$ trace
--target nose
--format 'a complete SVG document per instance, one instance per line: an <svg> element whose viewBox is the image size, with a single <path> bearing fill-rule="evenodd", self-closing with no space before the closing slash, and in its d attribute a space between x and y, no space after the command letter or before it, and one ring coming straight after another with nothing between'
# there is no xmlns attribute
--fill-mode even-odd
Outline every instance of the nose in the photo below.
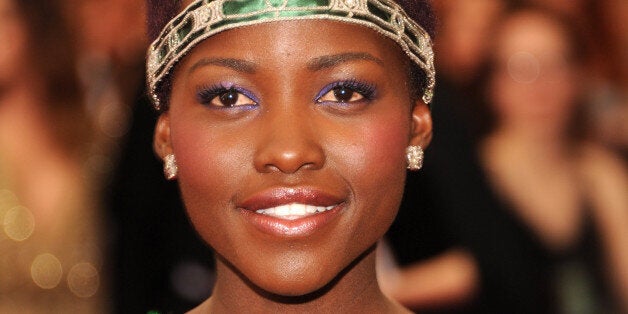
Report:
<svg viewBox="0 0 628 314"><path fill-rule="evenodd" d="M320 144L320 140L315 121L307 114L307 110L291 109L283 106L274 110L270 110L265 113L258 131L260 140L257 144L254 160L256 170L261 173L269 173L278 172L286 174L292 174L304 170L316 170L322 168L325 162L325 154Z"/></svg>

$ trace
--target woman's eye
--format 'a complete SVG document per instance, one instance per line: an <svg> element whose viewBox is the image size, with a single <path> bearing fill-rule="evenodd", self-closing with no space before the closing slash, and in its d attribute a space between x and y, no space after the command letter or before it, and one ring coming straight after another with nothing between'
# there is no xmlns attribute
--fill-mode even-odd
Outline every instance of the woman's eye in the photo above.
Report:
<svg viewBox="0 0 628 314"><path fill-rule="evenodd" d="M198 93L198 99L200 103L210 106L227 108L232 107L249 107L256 106L257 102L252 99L243 92L236 88L230 87L232 88L217 88L205 90Z"/></svg>
<svg viewBox="0 0 628 314"><path fill-rule="evenodd" d="M373 99L375 95L375 87L371 84L354 80L333 83L325 87L319 94L319 96L315 98L318 103L359 103Z"/></svg>
<svg viewBox="0 0 628 314"><path fill-rule="evenodd" d="M232 88L220 94L213 99L209 104L222 107L248 106L251 106L257 104L253 100L237 91L237 90Z"/></svg>
<svg viewBox="0 0 628 314"><path fill-rule="evenodd" d="M322 96L319 100L319 102L343 102L343 103L359 101L365 98L364 96L350 88L345 86L337 86Z"/></svg>

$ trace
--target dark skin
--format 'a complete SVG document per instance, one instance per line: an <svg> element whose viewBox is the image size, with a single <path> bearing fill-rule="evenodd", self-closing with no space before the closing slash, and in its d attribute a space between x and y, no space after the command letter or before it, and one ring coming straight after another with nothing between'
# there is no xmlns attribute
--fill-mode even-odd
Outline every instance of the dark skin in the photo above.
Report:
<svg viewBox="0 0 628 314"><path fill-rule="evenodd" d="M420 100L411 101L407 71L409 60L393 42L364 27L336 22L316 20L267 23L225 31L206 40L191 51L181 62L174 73L170 109L161 115L155 131L155 149L160 156L175 153L179 166L178 181L190 219L201 236L216 251L218 276L213 296L194 311L201 313L332 313L406 313L405 309L385 297L376 283L374 246L394 220L402 195L406 171L405 148L409 145L427 146L431 137L431 120L429 110ZM307 231L285 234L263 230L250 219L254 216L266 218L248 209L250 201L258 196L294 190L326 195L336 206ZM205 92L217 86L223 91L217 94Z"/></svg>

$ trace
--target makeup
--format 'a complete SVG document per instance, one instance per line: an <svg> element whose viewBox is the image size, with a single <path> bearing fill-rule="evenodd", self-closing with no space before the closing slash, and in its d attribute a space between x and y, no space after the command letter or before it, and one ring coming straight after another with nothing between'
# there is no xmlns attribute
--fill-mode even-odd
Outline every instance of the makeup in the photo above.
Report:
<svg viewBox="0 0 628 314"><path fill-rule="evenodd" d="M376 87L374 84L355 79L348 79L350 80L337 81L327 85L315 96L314 101L321 104L330 103L347 103L371 101L376 97Z"/></svg>
<svg viewBox="0 0 628 314"><path fill-rule="evenodd" d="M341 198L314 188L301 187L299 188L276 188L260 192L248 198L238 206L247 221L260 231L267 234L283 237L300 237L309 235L322 228L340 214L346 202Z"/></svg>
<svg viewBox="0 0 628 314"><path fill-rule="evenodd" d="M224 109L237 107L239 109L252 109L258 106L259 102L258 98L250 91L229 82L222 82L214 85L204 86L197 88L196 97L198 102L210 108Z"/></svg>

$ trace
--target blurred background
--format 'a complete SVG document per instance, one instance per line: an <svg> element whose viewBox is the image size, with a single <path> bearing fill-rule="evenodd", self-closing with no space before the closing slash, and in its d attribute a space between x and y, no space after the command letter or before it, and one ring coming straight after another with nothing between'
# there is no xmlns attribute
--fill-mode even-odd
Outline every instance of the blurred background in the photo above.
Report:
<svg viewBox="0 0 628 314"><path fill-rule="evenodd" d="M434 140L427 150L424 170L410 174L400 214L381 246L379 278L384 291L410 308L423 313L628 313L628 19L628 0L432 0L439 21L436 41L438 84L433 106ZM156 116L144 94L145 12L143 0L0 0L0 313L179 313L190 309L210 295L214 278L212 254L190 227L179 200L176 185L163 179L161 163L152 152L152 133Z"/></svg>

